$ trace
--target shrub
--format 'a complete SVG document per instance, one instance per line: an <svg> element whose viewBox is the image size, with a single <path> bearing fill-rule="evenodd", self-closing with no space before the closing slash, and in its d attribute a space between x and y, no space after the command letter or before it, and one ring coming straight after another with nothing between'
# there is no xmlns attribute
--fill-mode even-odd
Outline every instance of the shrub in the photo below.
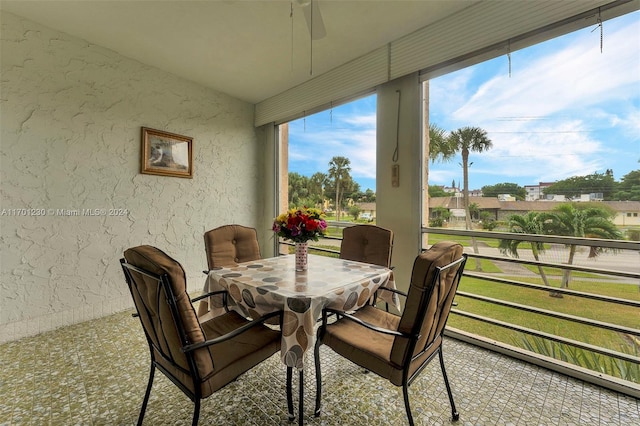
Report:
<svg viewBox="0 0 640 426"><path fill-rule="evenodd" d="M429 226L432 227L443 227L444 223L444 219L441 217L436 217L438 218L434 218L429 221Z"/></svg>

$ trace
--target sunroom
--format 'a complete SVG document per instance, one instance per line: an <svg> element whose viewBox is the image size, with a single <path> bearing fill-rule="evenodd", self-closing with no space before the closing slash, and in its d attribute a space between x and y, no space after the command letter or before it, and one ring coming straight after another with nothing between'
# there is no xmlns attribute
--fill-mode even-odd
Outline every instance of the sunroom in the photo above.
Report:
<svg viewBox="0 0 640 426"><path fill-rule="evenodd" d="M0 352L2 356L0 424L134 424L144 392L148 355L119 262L125 249L142 244L157 246L180 261L186 272L190 294L202 292L206 265L203 232L232 222L256 228L263 257L276 257L280 248L272 230L273 219L286 207L286 123L375 92L377 98L375 224L394 230L393 262L396 282L400 289L407 288L414 258L444 231L428 228L427 171L428 80L586 27L602 31L605 43L607 20L639 11L640 0L529 1L210 1L86 2L1 0L1 177ZM583 369L460 330L449 333L444 351L464 424L632 424L640 421L639 383ZM327 354L327 364L334 369L323 416L303 415L309 424L405 424L401 393L373 380ZM244 376L217 399L204 400L201 420L221 424L281 424L286 422L284 371L276 357L254 375ZM143 128L191 139L190 176L163 176L143 172ZM449 424L450 415L437 366L434 362L413 387L417 424ZM191 402L162 381L149 406L149 424L188 422ZM547 242L624 251L632 264L640 249L636 241L552 240ZM620 268L576 266L588 274L606 274L638 281L638 271ZM582 346L637 368L638 356L578 342ZM612 326L608 320L594 319L597 327L638 338L639 326ZM448 231L446 238L485 238L481 231ZM602 300L637 309L637 300ZM458 316L486 323L486 317L462 312ZM481 278L483 274L468 267L464 279ZM496 304L488 295L460 295ZM492 256L476 251L476 261ZM312 379L306 397L313 399ZM582 322L565 314L561 320Z"/></svg>

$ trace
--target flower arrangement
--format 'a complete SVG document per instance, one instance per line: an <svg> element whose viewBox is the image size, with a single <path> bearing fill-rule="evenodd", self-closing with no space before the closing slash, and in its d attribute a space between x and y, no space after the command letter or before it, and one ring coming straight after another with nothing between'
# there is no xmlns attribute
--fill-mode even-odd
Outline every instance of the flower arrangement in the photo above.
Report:
<svg viewBox="0 0 640 426"><path fill-rule="evenodd" d="M324 212L318 209L305 207L301 208L293 208L275 218L272 230L279 236L297 243L303 243L310 240L317 241L320 236L324 236L327 226L326 220L324 218Z"/></svg>

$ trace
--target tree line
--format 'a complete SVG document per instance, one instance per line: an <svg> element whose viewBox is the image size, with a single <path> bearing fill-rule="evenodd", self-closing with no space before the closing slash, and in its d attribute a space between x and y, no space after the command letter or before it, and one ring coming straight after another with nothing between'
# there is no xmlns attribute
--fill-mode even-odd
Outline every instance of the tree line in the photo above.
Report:
<svg viewBox="0 0 640 426"><path fill-rule="evenodd" d="M347 207L350 201L357 202L376 202L375 192L369 189L363 192L358 183L354 181L351 175L351 164L348 158L341 156L334 156L328 164L327 173L317 172L309 177L293 172L288 172L289 208L304 206L324 208L325 200L331 200L336 213L336 220L340 220L340 216Z"/></svg>
<svg viewBox="0 0 640 426"><path fill-rule="evenodd" d="M595 173L583 176L575 176L555 182L543 190L544 195L562 195L568 198L575 198L583 194L602 193L604 201L640 201L640 170L635 170L628 173L621 178L620 182L615 181L612 169L608 169L603 173ZM446 162L451 161L459 152L461 156L463 172L463 195L465 199L465 205L469 205L468 200L468 178L469 156L471 152L481 152L491 149L493 145L485 130L475 127L464 127L451 132L447 135L443 129L432 123L429 127L430 147L429 157L431 161L439 161ZM483 186L481 190L484 197L496 197L500 194L511 194L518 200L526 199L526 189L514 183L498 183L500 184ZM446 196L449 195L440 188L429 186L429 196Z"/></svg>
<svg viewBox="0 0 640 426"><path fill-rule="evenodd" d="M555 182L543 190L543 195L562 195L568 198L575 198L583 194L602 193L604 201L640 201L640 170L634 170L623 176L619 182L614 180L613 172L610 168L604 173L595 173L583 176L575 176ZM526 189L518 184L505 182L492 185L481 186L482 196L494 198L501 194L508 194L513 196L518 200L522 201L526 199ZM429 197L440 197L451 196L450 192L445 191L442 186L429 185ZM452 187L456 186L454 181Z"/></svg>

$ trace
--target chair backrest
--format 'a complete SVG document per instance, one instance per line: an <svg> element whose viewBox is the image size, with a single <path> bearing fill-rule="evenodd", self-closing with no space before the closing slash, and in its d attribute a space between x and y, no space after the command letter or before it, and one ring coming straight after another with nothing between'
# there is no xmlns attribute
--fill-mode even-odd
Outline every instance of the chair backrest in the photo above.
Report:
<svg viewBox="0 0 640 426"><path fill-rule="evenodd" d="M209 270L215 267L230 266L239 263L260 259L261 258L256 229L235 224L233 225L225 225L206 232L204 235L205 248Z"/></svg>
<svg viewBox="0 0 640 426"><path fill-rule="evenodd" d="M197 381L200 377L205 377L213 371L213 360L207 348L198 349L187 355L180 349L186 345L205 341L205 335L186 289L186 276L181 264L156 247L145 245L126 249L121 264L154 359L186 387L194 391L194 375Z"/></svg>
<svg viewBox="0 0 640 426"><path fill-rule="evenodd" d="M414 356L434 345L438 346L441 342L442 336L466 261L462 245L449 241L443 241L433 245L430 249L418 256L414 262L410 286L407 295L405 307L397 330L417 337L413 341L409 341L405 338L396 337L392 349L391 360L399 365L404 365L407 361L407 356Z"/></svg>
<svg viewBox="0 0 640 426"><path fill-rule="evenodd" d="M390 268L394 237L392 231L378 226L362 224L348 227L343 230L343 237L340 250L340 258L383 266Z"/></svg>

